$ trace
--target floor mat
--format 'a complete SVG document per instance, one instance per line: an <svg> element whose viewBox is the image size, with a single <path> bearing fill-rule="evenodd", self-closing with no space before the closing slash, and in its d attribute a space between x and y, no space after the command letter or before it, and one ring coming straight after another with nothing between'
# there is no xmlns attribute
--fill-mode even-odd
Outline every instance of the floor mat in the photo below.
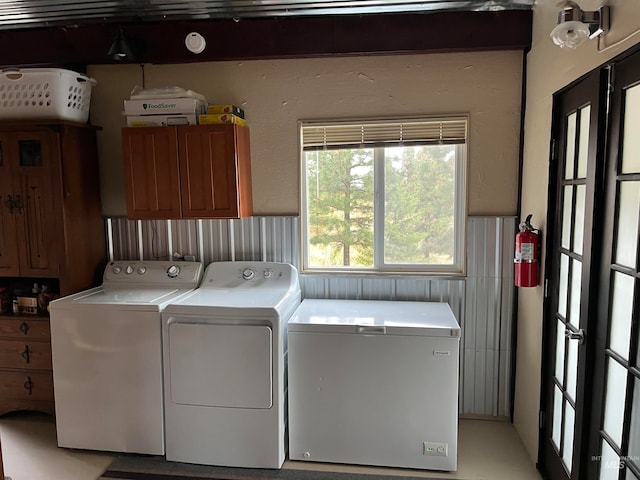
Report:
<svg viewBox="0 0 640 480"><path fill-rule="evenodd" d="M105 473L98 480L439 480L434 478L391 475L380 475L349 473L288 469L275 470L271 469L236 468L198 465L167 461L160 457L153 457L130 455L116 457Z"/></svg>

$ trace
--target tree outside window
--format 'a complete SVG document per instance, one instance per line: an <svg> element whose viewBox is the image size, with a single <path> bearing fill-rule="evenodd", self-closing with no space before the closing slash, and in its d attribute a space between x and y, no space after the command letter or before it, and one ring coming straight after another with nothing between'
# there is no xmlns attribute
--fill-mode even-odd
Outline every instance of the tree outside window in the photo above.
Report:
<svg viewBox="0 0 640 480"><path fill-rule="evenodd" d="M390 271L412 271L442 273L460 273L463 262L461 258L465 204L464 181L464 144L459 142L403 145L399 142L390 142L389 146L378 144L372 146L315 148L303 152L303 270Z"/></svg>

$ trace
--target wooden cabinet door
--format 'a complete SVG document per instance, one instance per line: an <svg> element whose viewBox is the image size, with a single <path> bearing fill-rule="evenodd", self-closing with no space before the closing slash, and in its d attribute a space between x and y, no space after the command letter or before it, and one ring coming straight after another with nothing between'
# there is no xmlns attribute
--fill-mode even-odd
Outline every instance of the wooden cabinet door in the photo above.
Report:
<svg viewBox="0 0 640 480"><path fill-rule="evenodd" d="M56 201L53 194L52 185L54 175L53 162L59 162L58 153L54 146L57 145L50 132L21 132L12 135L16 154L13 160L12 172L14 199L14 215L16 225L21 276L34 277L56 277L60 273L57 255L57 243L55 209Z"/></svg>
<svg viewBox="0 0 640 480"><path fill-rule="evenodd" d="M10 159L12 154L11 149L12 144L7 135L0 134L0 276L19 276L19 266L17 240L15 218L13 205L14 199L11 170L11 163Z"/></svg>
<svg viewBox="0 0 640 480"><path fill-rule="evenodd" d="M122 135L128 218L133 219L174 219L181 218L180 190L180 173L178 162L177 132L176 127L141 127L122 129Z"/></svg>
<svg viewBox="0 0 640 480"><path fill-rule="evenodd" d="M53 177L52 162L58 161L50 132L18 132L0 134L1 153L0 168L0 193L2 204L0 211L0 275L10 276L54 277L58 275L56 227L54 215L54 202L52 188Z"/></svg>
<svg viewBox="0 0 640 480"><path fill-rule="evenodd" d="M238 198L237 161L235 145L235 131L238 126L231 124L207 125L183 126L178 127L180 156L180 171L183 218L239 218Z"/></svg>

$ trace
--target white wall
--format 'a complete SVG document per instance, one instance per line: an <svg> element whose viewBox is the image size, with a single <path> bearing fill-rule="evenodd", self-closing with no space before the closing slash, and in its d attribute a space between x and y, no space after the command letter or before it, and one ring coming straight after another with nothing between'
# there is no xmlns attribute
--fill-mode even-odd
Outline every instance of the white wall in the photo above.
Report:
<svg viewBox="0 0 640 480"><path fill-rule="evenodd" d="M525 118L522 205L522 215L532 213L534 225L546 232L548 177L548 164L553 94L591 70L640 41L640 32L616 46L612 44L622 40L640 28L640 1L614 0L607 2L611 7L611 30L602 40L600 47L604 51L598 52L598 42L594 40L584 44L575 50L564 50L554 45L548 35L556 24L559 1L555 0L537 0L533 12L533 46L527 57L527 89ZM519 289L516 390L514 423L533 461L537 461L541 355L543 290L539 287L534 289ZM577 0L583 10L594 10L603 4L604 0Z"/></svg>
<svg viewBox="0 0 640 480"><path fill-rule="evenodd" d="M178 85L204 94L210 103L233 103L245 108L251 132L251 141L254 211L256 215L298 214L299 206L298 190L299 179L297 125L298 119L322 119L458 113L470 113L469 210L470 215L514 215L517 208L518 151L520 138L520 116L522 73L522 51L470 53L224 62L212 62L177 65L148 65L144 67L146 87ZM104 128L98 135L103 211L106 216L126 215L126 209L122 167L120 129L123 125L122 102L134 86L143 82L139 65L93 65L87 72L99 82L92 94L91 122Z"/></svg>

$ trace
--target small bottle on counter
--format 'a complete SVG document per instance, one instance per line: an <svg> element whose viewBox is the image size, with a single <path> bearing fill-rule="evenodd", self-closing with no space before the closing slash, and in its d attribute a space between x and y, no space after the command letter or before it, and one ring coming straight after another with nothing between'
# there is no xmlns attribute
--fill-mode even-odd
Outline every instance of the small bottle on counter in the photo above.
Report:
<svg viewBox="0 0 640 480"><path fill-rule="evenodd" d="M46 285L42 285L41 289L37 297L38 309L41 313L46 313L48 310L49 301L50 301L49 297L48 286Z"/></svg>
<svg viewBox="0 0 640 480"><path fill-rule="evenodd" d="M8 288L4 287L0 287L0 314L7 313L11 312L11 297L12 299L11 293Z"/></svg>

